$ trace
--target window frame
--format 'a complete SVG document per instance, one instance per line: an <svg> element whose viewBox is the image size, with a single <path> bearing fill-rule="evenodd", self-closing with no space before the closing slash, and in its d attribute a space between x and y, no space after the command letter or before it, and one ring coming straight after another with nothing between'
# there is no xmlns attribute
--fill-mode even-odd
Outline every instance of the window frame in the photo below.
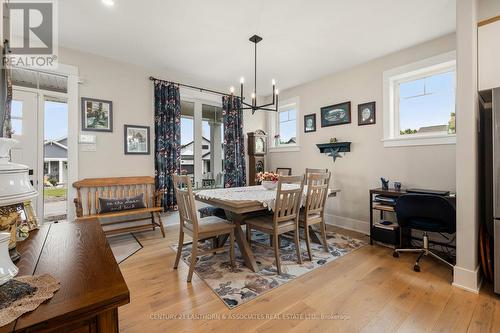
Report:
<svg viewBox="0 0 500 333"><path fill-rule="evenodd" d="M383 72L383 87L384 93L383 110L384 114L383 118L384 132L383 142L385 147L452 144L456 144L456 134L448 134L447 132L423 133L400 135L399 108L399 84L451 71L452 70L455 76L455 93L456 91L456 52L453 51L387 71Z"/></svg>
<svg viewBox="0 0 500 333"><path fill-rule="evenodd" d="M294 97L280 102L277 112L269 113L269 140L270 144L268 146L270 152L281 152L300 151L300 125L299 121L300 113L299 97ZM275 135L278 134L279 128L279 112L285 112L290 110L295 108L296 134L295 136L296 140L296 144L276 145Z"/></svg>

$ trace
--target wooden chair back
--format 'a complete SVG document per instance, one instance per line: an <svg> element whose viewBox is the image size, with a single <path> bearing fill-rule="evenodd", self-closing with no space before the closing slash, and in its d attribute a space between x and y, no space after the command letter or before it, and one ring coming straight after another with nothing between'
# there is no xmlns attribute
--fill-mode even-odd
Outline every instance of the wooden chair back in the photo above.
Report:
<svg viewBox="0 0 500 333"><path fill-rule="evenodd" d="M276 171L277 174L281 176L291 176L292 174L292 169L290 168L277 168Z"/></svg>
<svg viewBox="0 0 500 333"><path fill-rule="evenodd" d="M190 176L184 176L174 175L173 180L177 203L180 217L181 227L187 227L193 231L193 233L198 234L198 221L196 208L194 196L192 189L192 184Z"/></svg>
<svg viewBox="0 0 500 333"><path fill-rule="evenodd" d="M305 184L308 184L308 180L309 174L314 173L328 173L328 169L320 169L310 168L306 168L305 171Z"/></svg>
<svg viewBox="0 0 500 333"><path fill-rule="evenodd" d="M99 198L105 198L118 199L143 194L145 206L149 208L158 206L155 189L155 181L154 177L146 176L140 176L138 177L121 177L99 178L87 178L73 183L73 187L77 189L77 197L75 201L77 209L77 217L91 215L95 215L99 213Z"/></svg>
<svg viewBox="0 0 500 333"><path fill-rule="evenodd" d="M326 200L328 193L329 184L331 175L331 171L326 173L311 173L308 175L307 196L304 213L306 217L312 214L319 214L323 217Z"/></svg>
<svg viewBox="0 0 500 333"><path fill-rule="evenodd" d="M303 194L304 182L304 175L300 176L280 176L277 186L277 190L274 213L274 218L273 220L275 227L281 222L292 220L298 220L298 216L300 209ZM288 184L293 184L298 186L288 189L285 185Z"/></svg>

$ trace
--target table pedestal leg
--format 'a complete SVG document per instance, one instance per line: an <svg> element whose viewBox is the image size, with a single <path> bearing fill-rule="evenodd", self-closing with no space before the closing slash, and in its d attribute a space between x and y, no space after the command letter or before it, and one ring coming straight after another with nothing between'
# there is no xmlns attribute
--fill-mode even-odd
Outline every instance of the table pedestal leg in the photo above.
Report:
<svg viewBox="0 0 500 333"><path fill-rule="evenodd" d="M245 234L243 231L241 226L244 222L244 215L235 214L231 212L225 212L229 220L235 224L235 238L236 242L244 260L246 266L256 273L259 270L252 251L251 248L247 242Z"/></svg>

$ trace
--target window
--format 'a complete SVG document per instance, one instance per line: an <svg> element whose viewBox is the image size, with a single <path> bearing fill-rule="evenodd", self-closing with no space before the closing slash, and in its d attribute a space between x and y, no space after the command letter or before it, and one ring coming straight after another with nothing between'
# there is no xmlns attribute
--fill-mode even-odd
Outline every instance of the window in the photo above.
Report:
<svg viewBox="0 0 500 333"><path fill-rule="evenodd" d="M284 151L297 150L299 145L298 138L298 124L297 119L299 114L298 103L298 99L296 98L281 102L278 113L270 113L270 130L271 150L277 151L282 150Z"/></svg>
<svg viewBox="0 0 500 333"><path fill-rule="evenodd" d="M14 135L22 135L22 101L12 100L11 107L11 122L12 130Z"/></svg>
<svg viewBox="0 0 500 333"><path fill-rule="evenodd" d="M432 58L389 71L384 73L384 143L385 147L419 145L446 144L455 144L455 52Z"/></svg>

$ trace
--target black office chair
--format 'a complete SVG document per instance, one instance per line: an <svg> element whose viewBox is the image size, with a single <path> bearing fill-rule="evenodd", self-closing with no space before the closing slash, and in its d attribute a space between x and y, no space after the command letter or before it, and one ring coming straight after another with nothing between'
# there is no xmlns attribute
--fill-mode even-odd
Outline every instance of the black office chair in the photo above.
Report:
<svg viewBox="0 0 500 333"><path fill-rule="evenodd" d="M453 265L436 254L429 250L429 238L426 232L455 233L456 229L456 211L454 206L444 197L435 195L421 194L406 194L399 197L396 204L395 209L398 223L403 229L404 227L423 231L423 248L401 249L395 249L393 256L398 258L400 252L417 252L419 255L414 266L414 271L420 272L419 262L423 255L430 255L452 267Z"/></svg>

